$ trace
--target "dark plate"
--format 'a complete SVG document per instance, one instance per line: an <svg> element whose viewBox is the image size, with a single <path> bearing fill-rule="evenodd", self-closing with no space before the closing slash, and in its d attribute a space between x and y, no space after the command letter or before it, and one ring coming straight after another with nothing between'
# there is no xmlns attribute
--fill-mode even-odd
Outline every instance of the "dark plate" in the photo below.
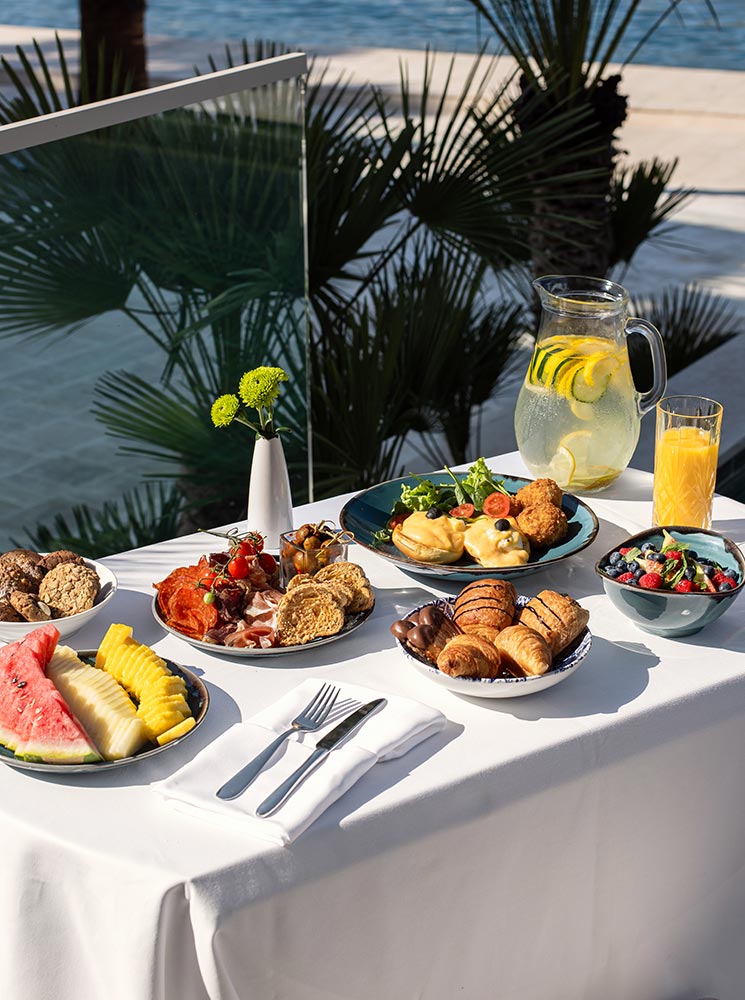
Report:
<svg viewBox="0 0 745 1000"><path fill-rule="evenodd" d="M344 625L340 632L332 636L321 637L304 644L282 647L272 647L264 649L235 648L191 638L165 623L161 613L155 595L151 607L153 616L158 624L165 630L176 637L205 652L229 657L250 658L259 658L288 655L336 641L345 637L365 623L372 613L374 606L370 609L346 616Z"/></svg>
<svg viewBox="0 0 745 1000"><path fill-rule="evenodd" d="M196 720L195 726L183 735L162 746L146 747L135 755L115 761L102 761L97 763L61 764L27 761L15 757L13 753L0 745L0 761L21 769L45 772L51 774L72 774L96 772L125 766L142 761L169 750L190 737L196 731L206 715L209 705L209 692L203 681L189 669L166 659L166 663L171 672L182 677L186 683L187 691L187 701ZM82 658L94 658L97 651L88 649L77 651L78 656Z"/></svg>
<svg viewBox="0 0 745 1000"><path fill-rule="evenodd" d="M479 566L467 557L448 565L438 565L416 561L408 558L391 543L378 546L374 544L374 534L386 526L394 503L399 499L402 485L415 486L419 478L429 479L437 485L453 484L445 474L431 473L416 478L409 476L389 481L367 489L347 502L340 513L340 524L343 529L353 534L356 542L402 569L415 574L457 580L472 580L497 574L504 579L528 575L577 553L591 544L598 531L598 521L592 510L581 500L571 494L564 494L562 505L568 521L568 534L562 542L536 553L532 552L527 564L521 566L489 568ZM514 493L532 480L495 473L494 478L502 481L509 492Z"/></svg>

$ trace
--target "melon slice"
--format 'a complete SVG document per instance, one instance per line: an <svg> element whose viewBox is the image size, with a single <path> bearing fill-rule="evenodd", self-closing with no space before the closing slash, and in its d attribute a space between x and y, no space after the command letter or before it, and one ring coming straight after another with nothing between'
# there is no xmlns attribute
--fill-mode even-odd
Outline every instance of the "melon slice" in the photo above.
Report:
<svg viewBox="0 0 745 1000"><path fill-rule="evenodd" d="M30 632L27 636L0 649L0 742L22 759L64 764L99 761L101 756L72 714L62 696L44 671L52 656L60 634L54 625L48 624Z"/></svg>
<svg viewBox="0 0 745 1000"><path fill-rule="evenodd" d="M148 738L144 724L138 716L134 705L125 691L110 674L82 662L70 647L59 645L47 667L46 672L102 755L107 760L117 760L134 755L146 743Z"/></svg>

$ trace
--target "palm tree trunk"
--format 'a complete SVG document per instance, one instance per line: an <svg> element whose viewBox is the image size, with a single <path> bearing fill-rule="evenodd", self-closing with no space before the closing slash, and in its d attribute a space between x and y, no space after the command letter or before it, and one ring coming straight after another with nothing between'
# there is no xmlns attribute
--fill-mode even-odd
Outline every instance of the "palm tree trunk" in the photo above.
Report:
<svg viewBox="0 0 745 1000"><path fill-rule="evenodd" d="M81 37L81 100L98 100L124 93L146 89L148 85L145 39L145 20L146 0L79 0Z"/></svg>

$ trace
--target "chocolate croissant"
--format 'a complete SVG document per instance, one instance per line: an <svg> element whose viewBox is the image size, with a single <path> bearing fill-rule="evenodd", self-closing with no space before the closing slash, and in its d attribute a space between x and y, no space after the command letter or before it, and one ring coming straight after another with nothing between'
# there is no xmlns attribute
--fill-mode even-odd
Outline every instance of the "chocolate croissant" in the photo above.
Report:
<svg viewBox="0 0 745 1000"><path fill-rule="evenodd" d="M515 676L539 676L549 671L552 661L552 654L546 641L540 634L525 626L518 624L505 629L495 638L495 645L500 654L502 667Z"/></svg>
<svg viewBox="0 0 745 1000"><path fill-rule="evenodd" d="M539 633L546 641L554 657L576 639L585 627L589 619L589 612L572 598L565 594L544 590L519 610L519 623Z"/></svg>
<svg viewBox="0 0 745 1000"><path fill-rule="evenodd" d="M392 624L390 630L394 636L405 644L414 652L434 663L448 641L462 631L437 605L427 605L418 612Z"/></svg>
<svg viewBox="0 0 745 1000"><path fill-rule="evenodd" d="M490 678L499 676L501 666L500 655L493 643L479 636L462 634L451 639L437 658L437 666L440 671L454 677L469 677Z"/></svg>
<svg viewBox="0 0 745 1000"><path fill-rule="evenodd" d="M515 620L516 590L510 582L505 580L488 578L470 583L461 591L455 601L453 618L465 634L471 632L475 626L488 626L498 631L513 624Z"/></svg>

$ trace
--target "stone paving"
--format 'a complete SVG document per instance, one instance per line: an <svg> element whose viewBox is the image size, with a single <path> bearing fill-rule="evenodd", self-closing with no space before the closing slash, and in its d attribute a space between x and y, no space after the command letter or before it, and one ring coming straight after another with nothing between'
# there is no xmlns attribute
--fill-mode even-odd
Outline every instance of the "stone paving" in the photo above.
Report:
<svg viewBox="0 0 745 1000"><path fill-rule="evenodd" d="M82 501L95 506L133 486L151 467L140 459L118 455L116 441L106 436L89 412L93 387L103 372L123 368L157 380L162 358L160 351L141 333L106 315L69 336L49 341L0 341L0 416L5 432L0 453L3 505L0 517L0 549L25 538L23 528L51 522L54 514ZM620 279L636 294L695 280L728 296L745 317L745 73L637 66L624 70L624 88L630 98L630 115L621 137L630 162L656 155L680 160L676 183L698 187L701 195L677 217L676 246L648 245L640 251L631 269ZM726 377L714 359L698 373L690 370L685 380L688 390L716 396L727 393L724 433L741 442L745 422L745 337L726 351ZM371 80L395 94L400 57L408 59L414 81L423 64L423 54L383 50L360 50L329 55L330 78L343 71L358 80ZM222 44L175 39L150 39L149 56L152 83L189 76L195 64L206 69L206 53L220 53ZM513 384L496 396L483 415L480 451L487 454L514 448L511 413L516 390ZM0 54L13 58L15 44L27 45L35 36L49 55L55 55L52 30L0 26ZM456 56L454 79L463 81L472 57ZM636 464L650 468L649 443L642 442ZM62 32L64 44L74 52L78 32ZM440 57L437 80L442 78L446 60ZM501 72L509 71L509 62L502 60Z"/></svg>

